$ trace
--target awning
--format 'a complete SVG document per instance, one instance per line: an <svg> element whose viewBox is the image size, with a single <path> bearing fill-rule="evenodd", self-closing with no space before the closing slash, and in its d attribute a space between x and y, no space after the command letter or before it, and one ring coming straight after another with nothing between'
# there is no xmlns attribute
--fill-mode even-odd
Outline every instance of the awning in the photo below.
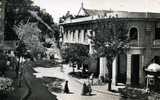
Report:
<svg viewBox="0 0 160 100"><path fill-rule="evenodd" d="M149 65L145 70L145 71L152 72L160 72L160 65L155 63L153 63Z"/></svg>

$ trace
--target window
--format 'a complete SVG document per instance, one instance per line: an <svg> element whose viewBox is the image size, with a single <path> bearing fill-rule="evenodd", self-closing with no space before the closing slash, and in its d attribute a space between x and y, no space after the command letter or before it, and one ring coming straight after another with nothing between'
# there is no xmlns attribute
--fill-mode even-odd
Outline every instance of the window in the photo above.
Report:
<svg viewBox="0 0 160 100"><path fill-rule="evenodd" d="M137 40L138 38L138 33L137 28L131 28L130 31L129 35L131 36L129 37L131 41L132 40Z"/></svg>
<svg viewBox="0 0 160 100"><path fill-rule="evenodd" d="M160 23L158 23L156 24L155 33L155 40L156 40L160 39Z"/></svg>
<svg viewBox="0 0 160 100"><path fill-rule="evenodd" d="M75 30L73 30L73 42L75 39Z"/></svg>
<svg viewBox="0 0 160 100"><path fill-rule="evenodd" d="M88 40L87 39L87 30L85 28L84 33L84 41Z"/></svg>

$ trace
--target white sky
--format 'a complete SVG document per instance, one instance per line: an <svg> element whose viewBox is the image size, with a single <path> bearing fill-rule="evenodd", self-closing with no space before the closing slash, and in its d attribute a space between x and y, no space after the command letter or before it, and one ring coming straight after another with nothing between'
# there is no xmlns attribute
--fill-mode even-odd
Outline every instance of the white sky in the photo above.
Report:
<svg viewBox="0 0 160 100"><path fill-rule="evenodd" d="M137 11L141 12L143 11L156 12L160 12L160 0L33 0L34 1L36 5L40 6L42 9L46 9L46 11L52 15L54 19L54 21L58 22L58 18L62 16L63 15L65 15L67 11L69 11L73 14L77 14L81 6L81 2L83 1L84 5L84 8L93 9L103 9L107 10L111 8L113 10L118 10L133 11Z"/></svg>

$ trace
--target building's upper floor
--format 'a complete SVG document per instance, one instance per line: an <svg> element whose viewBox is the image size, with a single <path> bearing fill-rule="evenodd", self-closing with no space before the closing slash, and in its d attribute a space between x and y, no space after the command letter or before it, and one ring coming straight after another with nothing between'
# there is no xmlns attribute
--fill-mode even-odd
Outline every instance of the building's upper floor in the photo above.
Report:
<svg viewBox="0 0 160 100"><path fill-rule="evenodd" d="M89 40L88 36L94 33L96 37L96 33L93 29L93 26L96 25L96 20L106 20L113 17L118 19L123 20L127 22L128 36L130 40L129 45L132 47L153 47L155 48L160 47L160 13L139 12L134 12L120 11L102 10L94 10L81 8L79 12L80 13L84 12L83 13L82 16L78 15L77 17L73 18L67 17L60 25L61 32L63 36L63 42L68 43L77 43L86 44L86 45L90 44L90 38Z"/></svg>

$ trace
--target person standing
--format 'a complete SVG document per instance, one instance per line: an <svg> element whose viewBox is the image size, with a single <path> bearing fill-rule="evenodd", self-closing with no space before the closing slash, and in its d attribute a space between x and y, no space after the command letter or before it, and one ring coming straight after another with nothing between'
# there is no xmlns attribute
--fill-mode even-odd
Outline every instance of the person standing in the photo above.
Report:
<svg viewBox="0 0 160 100"><path fill-rule="evenodd" d="M94 73L91 73L90 77L89 78L91 82L91 85L93 85L93 83Z"/></svg>
<svg viewBox="0 0 160 100"><path fill-rule="evenodd" d="M86 95L87 91L87 87L85 81L83 84L82 91L81 95Z"/></svg>
<svg viewBox="0 0 160 100"><path fill-rule="evenodd" d="M87 86L88 90L88 94L91 95L92 90L91 85L89 82Z"/></svg>
<svg viewBox="0 0 160 100"><path fill-rule="evenodd" d="M68 93L67 94L69 93L68 81L65 82L64 93Z"/></svg>

